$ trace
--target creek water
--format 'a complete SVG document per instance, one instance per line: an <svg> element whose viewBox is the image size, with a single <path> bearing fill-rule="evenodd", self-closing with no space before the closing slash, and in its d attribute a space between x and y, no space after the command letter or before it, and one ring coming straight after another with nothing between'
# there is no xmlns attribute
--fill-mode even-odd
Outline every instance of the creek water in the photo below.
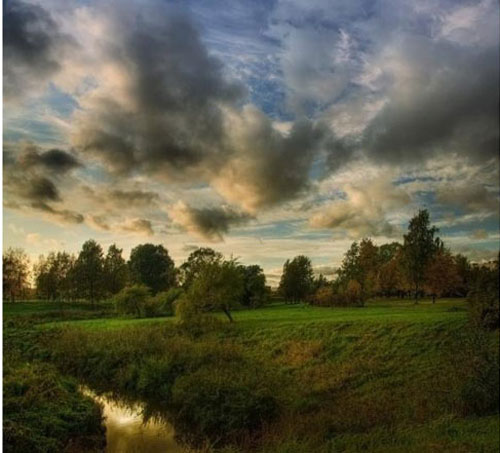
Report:
<svg viewBox="0 0 500 453"><path fill-rule="evenodd" d="M137 453L141 452L156 453L184 453L187 451L177 443L174 438L174 430L172 426L166 422L151 419L145 422L143 416L143 406L139 404L131 405L102 396L98 396L89 389L82 389L83 393L90 396L96 401L100 403L103 407L104 423L106 427L106 452L113 453Z"/></svg>

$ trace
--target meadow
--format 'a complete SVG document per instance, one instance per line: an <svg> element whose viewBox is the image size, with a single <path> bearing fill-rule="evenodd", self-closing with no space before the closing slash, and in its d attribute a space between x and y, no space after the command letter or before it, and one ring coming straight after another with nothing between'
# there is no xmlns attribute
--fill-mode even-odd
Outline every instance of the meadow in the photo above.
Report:
<svg viewBox="0 0 500 453"><path fill-rule="evenodd" d="M416 305L407 300L375 300L360 308L321 308L298 304L280 304L258 309L234 311L235 323L228 323L221 315L188 329L173 317L133 319L115 316L109 304L93 309L86 304L64 305L35 302L4 304L4 367L11 378L4 387L4 400L12 411L5 413L8 439L34 446L35 451L58 451L73 445L69 451L99 451L99 412L88 398L78 393L78 385L85 385L96 392L144 404L146 416L167 420L174 425L179 440L197 451L282 453L360 451L388 452L411 451L495 452L499 450L498 383L498 333L479 332L468 325L465 300L443 299L434 304L425 300ZM35 368L42 368L52 383L60 381L57 401L43 400L45 393L36 391L37 386L51 386L32 375ZM50 410L45 429L28 414L34 406L38 417ZM9 402L25 402L28 394L30 403L21 417ZM21 390L11 384L22 377ZM61 426L54 433L49 426Z"/></svg>

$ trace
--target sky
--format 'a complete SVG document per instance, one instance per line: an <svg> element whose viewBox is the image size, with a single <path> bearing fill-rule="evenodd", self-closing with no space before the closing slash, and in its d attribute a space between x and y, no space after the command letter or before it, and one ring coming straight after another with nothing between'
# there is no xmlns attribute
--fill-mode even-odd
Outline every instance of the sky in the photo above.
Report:
<svg viewBox="0 0 500 453"><path fill-rule="evenodd" d="M211 1L103 0L6 0L3 7L3 247L23 247L33 259L52 250L78 251L85 240L93 238L106 247L115 242L127 255L138 243L162 243L179 265L196 246L212 247L247 264L261 264L273 284L285 260L302 253L310 257L316 271L331 276L351 242L369 236L378 244L401 240L411 217L425 207L448 247L476 261L493 259L499 251L499 7L497 1L421 0L283 0L269 1L215 0Z"/></svg>

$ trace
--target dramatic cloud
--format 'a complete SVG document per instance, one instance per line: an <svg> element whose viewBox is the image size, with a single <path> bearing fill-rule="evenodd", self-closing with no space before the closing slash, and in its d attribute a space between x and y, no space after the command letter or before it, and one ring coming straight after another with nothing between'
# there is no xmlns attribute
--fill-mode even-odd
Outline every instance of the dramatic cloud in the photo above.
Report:
<svg viewBox="0 0 500 453"><path fill-rule="evenodd" d="M119 229L125 232L138 233L143 235L150 236L154 234L154 229L153 231L152 225L150 221L146 219L134 219L125 222L117 227Z"/></svg>
<svg viewBox="0 0 500 453"><path fill-rule="evenodd" d="M160 198L156 192L139 190L137 189L128 190L122 189L110 189L106 188L101 190L96 190L89 186L83 186L82 188L85 195L95 204L109 211L117 210L130 210L136 208L155 208Z"/></svg>
<svg viewBox="0 0 500 453"><path fill-rule="evenodd" d="M69 154L59 150L53 150L42 152L30 145L23 148L21 152L16 154L11 150L7 150L7 155L4 159L4 178L3 183L5 199L13 209L28 211L33 209L44 213L57 222L75 224L83 222L84 218L82 214L66 208L62 205L64 199L58 185L61 181L61 177L71 169L80 166L77 160ZM53 177L46 175L47 170Z"/></svg>
<svg viewBox="0 0 500 453"><path fill-rule="evenodd" d="M436 199L439 203L457 208L467 212L483 212L498 215L499 207L499 196L498 187L490 191L483 185L472 182L462 183L459 182L454 184L448 184L440 186L436 192Z"/></svg>
<svg viewBox="0 0 500 453"><path fill-rule="evenodd" d="M249 215L235 210L228 206L199 208L191 207L183 202L179 202L170 209L169 214L174 223L181 226L189 232L203 239L213 242L218 242L223 240L223 235L228 232L230 227L240 225L245 223L251 219Z"/></svg>
<svg viewBox="0 0 500 453"><path fill-rule="evenodd" d="M3 36L4 80L4 100L9 101L16 100L30 94L43 92L50 77L60 70L63 58L74 45L72 38L62 33L57 23L45 9L38 5L15 0L10 0L4 3L3 18Z"/></svg>
<svg viewBox="0 0 500 453"><path fill-rule="evenodd" d="M137 19L137 11L124 8L119 11L104 8L108 14L105 23L107 30L102 42L103 58L106 63L104 77L97 79L98 88L82 100L83 111L76 116L77 128L73 136L73 142L78 148L99 158L114 172L146 171L172 178L183 177L186 170L220 164L227 155L223 142L223 105L233 105L241 100L244 89L237 83L227 81L223 73L222 64L208 53L201 41L197 31L186 15L153 1L155 9L146 4Z"/></svg>
<svg viewBox="0 0 500 453"><path fill-rule="evenodd" d="M236 152L234 157L220 171L213 181L217 190L228 200L241 205L249 212L255 212L259 209L271 206L298 196L310 187L309 173L315 156L319 151L325 133L322 128L306 120L296 122L287 136L275 130L267 117L253 107L246 107L241 115L234 115L230 120L229 136Z"/></svg>
<svg viewBox="0 0 500 453"><path fill-rule="evenodd" d="M23 167L28 168L35 166L41 166L56 173L64 173L82 166L76 157L62 150L57 149L53 149L40 153L34 146L29 146L26 150L20 157L20 163Z"/></svg>
<svg viewBox="0 0 500 453"><path fill-rule="evenodd" d="M410 201L408 194L400 188L394 186L382 177L359 185L347 184L342 188L345 193L345 199L340 199L320 208L311 218L309 224L313 228L337 230L341 232L345 231L350 238L359 239L364 236L382 236L391 237L400 232L396 226L390 223L387 219L388 214L396 210L404 208Z"/></svg>
<svg viewBox="0 0 500 453"><path fill-rule="evenodd" d="M499 148L498 135L498 77L498 51L496 47L479 50L475 48L463 48L454 44L437 42L426 38L405 38L396 49L387 50L388 55L383 55L379 63L382 73L381 77L389 77L392 81L387 100L384 106L363 132L362 145L374 160L398 163L416 163L441 153L462 153L473 159L487 160L496 157Z"/></svg>

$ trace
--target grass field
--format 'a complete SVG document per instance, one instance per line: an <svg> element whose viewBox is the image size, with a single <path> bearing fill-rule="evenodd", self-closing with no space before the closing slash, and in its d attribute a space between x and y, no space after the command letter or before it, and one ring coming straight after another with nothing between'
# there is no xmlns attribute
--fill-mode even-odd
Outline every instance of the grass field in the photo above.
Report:
<svg viewBox="0 0 500 453"><path fill-rule="evenodd" d="M447 321L465 319L466 315L466 302L462 299L443 299L434 304L427 300L422 301L417 305L407 300L386 300L369 302L364 308L328 308L314 307L303 304L290 305L282 304L251 310L241 310L233 312L233 317L236 323L243 328L262 327L276 327L282 324L297 324L349 322L362 322L375 323L380 321L387 322L408 322L413 323ZM65 321L68 326L104 329L121 328L127 326L176 321L172 316L163 318L111 318ZM39 309L36 302L26 302L14 307L6 307L4 313L8 316L14 314L29 314L50 311L50 304L42 303ZM64 321L58 320L46 325L48 327L53 327ZM76 311L78 307L67 307L68 311ZM219 319L224 320L224 315L218 315Z"/></svg>
<svg viewBox="0 0 500 453"><path fill-rule="evenodd" d="M407 300L385 300L368 302L365 308L319 308L302 305L276 305L260 309L235 311L232 325L221 315L217 323L191 330L180 326L174 318L131 319L114 317L109 307L95 309L85 306L60 308L47 303L30 302L4 305L4 323L7 327L7 341L16 344L34 340L41 346L30 352L30 359L55 367L62 376L69 376L94 389L145 403L147 411L170 419L182 439L207 451L280 453L362 451L385 452L499 452L498 388L498 332L490 334L472 332L468 326L466 305L463 300L451 299L415 304ZM30 332L36 332L36 340L25 339L26 327L16 327L16 321L31 318Z"/></svg>

